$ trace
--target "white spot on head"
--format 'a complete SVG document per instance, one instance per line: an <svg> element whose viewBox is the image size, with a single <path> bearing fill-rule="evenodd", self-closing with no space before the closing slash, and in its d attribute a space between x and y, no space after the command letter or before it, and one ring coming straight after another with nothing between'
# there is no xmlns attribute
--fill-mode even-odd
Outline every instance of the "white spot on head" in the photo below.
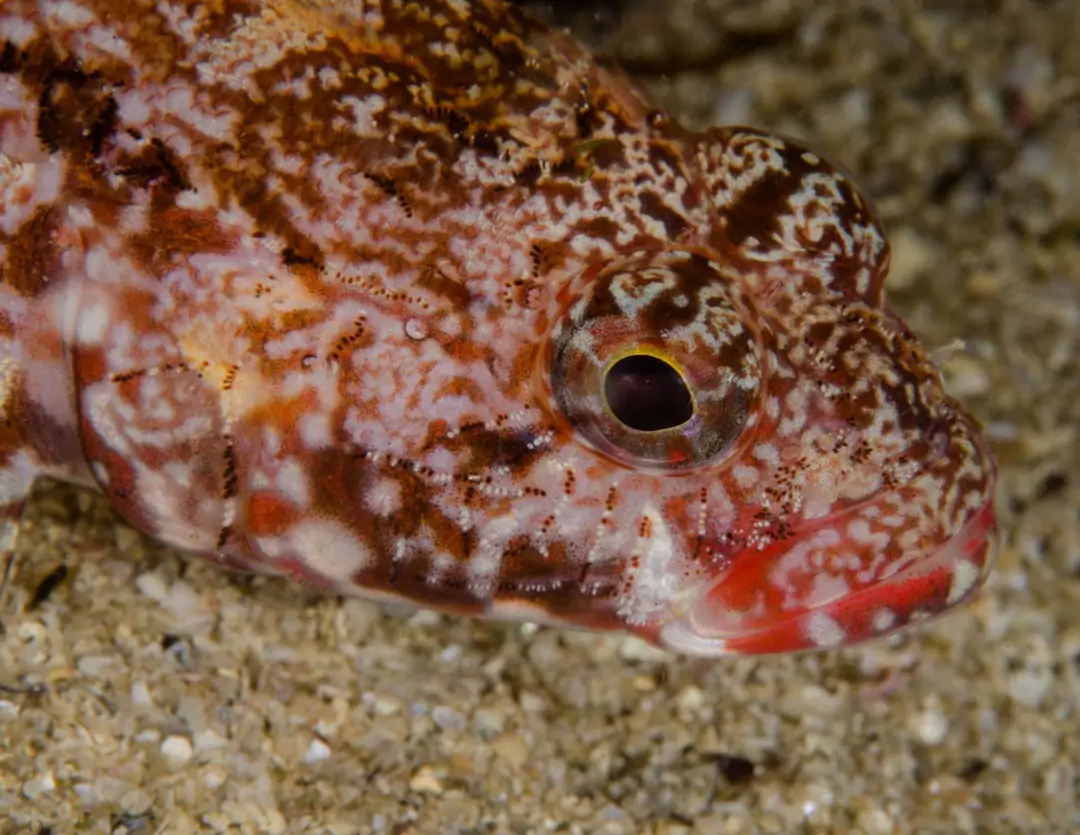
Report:
<svg viewBox="0 0 1080 835"><path fill-rule="evenodd" d="M57 0L57 2L45 5L45 18L57 31L87 27L97 21L96 16L88 9L83 7L82 3L77 3L72 0Z"/></svg>
<svg viewBox="0 0 1080 835"><path fill-rule="evenodd" d="M308 478L305 469L298 459L294 457L290 457L283 460L274 480L274 488L288 498L292 504L305 509L310 501Z"/></svg>
<svg viewBox="0 0 1080 835"><path fill-rule="evenodd" d="M330 446L332 442L332 432L328 415L320 412L309 412L300 418L298 427L301 440L307 449L320 449Z"/></svg>
<svg viewBox="0 0 1080 835"><path fill-rule="evenodd" d="M814 646L826 648L839 646L846 640L846 633L842 626L832 617L823 611L815 611L807 619L805 627L805 634Z"/></svg>
<svg viewBox="0 0 1080 835"><path fill-rule="evenodd" d="M980 571L974 564L967 560L962 559L955 564L947 598L947 605L954 605L966 596L976 585L980 577Z"/></svg>
<svg viewBox="0 0 1080 835"><path fill-rule="evenodd" d="M77 341L84 345L96 345L102 342L112 319L111 313L103 302L98 302L82 308L79 312L76 336Z"/></svg>
<svg viewBox="0 0 1080 835"><path fill-rule="evenodd" d="M365 495L365 505L374 513L387 517L401 508L401 486L396 480L389 478L382 478L372 485Z"/></svg>
<svg viewBox="0 0 1080 835"><path fill-rule="evenodd" d="M772 444L768 443L758 443L753 450L754 457L774 469L780 467L780 461L779 454L776 447Z"/></svg>
<svg viewBox="0 0 1080 835"><path fill-rule="evenodd" d="M22 48L28 45L38 34L38 29L28 18L21 16L11 16L0 19L0 40L11 41L16 48Z"/></svg>
<svg viewBox="0 0 1080 835"><path fill-rule="evenodd" d="M886 631L892 627L897 621L896 613L887 607L881 607L876 611L872 617L872 628L877 633L881 633Z"/></svg>
<svg viewBox="0 0 1080 835"><path fill-rule="evenodd" d="M386 106L386 101L381 95L373 94L363 99L353 96L347 96L342 98L340 103L343 109L347 109L352 119L352 126L356 133L364 137L374 136L378 128L375 118L380 115Z"/></svg>
<svg viewBox="0 0 1080 835"><path fill-rule="evenodd" d="M732 473L735 480L739 486L745 489L753 487L759 481L759 472L756 468L740 463L734 467Z"/></svg>
<svg viewBox="0 0 1080 835"><path fill-rule="evenodd" d="M284 538L286 547L280 556L296 558L319 574L342 585L351 583L355 574L371 565L374 557L368 547L356 537L355 533L334 520L313 518L299 522Z"/></svg>
<svg viewBox="0 0 1080 835"><path fill-rule="evenodd" d="M619 603L619 614L630 624L641 624L665 615L671 608L678 589L681 572L678 564L680 553L668 523L650 502L642 507L642 519L648 521L649 535L639 539L640 566L634 577L630 593Z"/></svg>
<svg viewBox="0 0 1080 835"><path fill-rule="evenodd" d="M13 454L9 460L9 466L0 470L0 505L13 504L26 498L30 486L38 473L38 463L35 456L25 450L19 450Z"/></svg>

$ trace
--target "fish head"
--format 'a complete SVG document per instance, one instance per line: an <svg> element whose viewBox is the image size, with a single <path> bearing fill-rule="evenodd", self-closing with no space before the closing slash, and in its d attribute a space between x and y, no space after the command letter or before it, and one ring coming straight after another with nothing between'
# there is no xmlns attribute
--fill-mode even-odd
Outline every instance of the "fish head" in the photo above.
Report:
<svg viewBox="0 0 1080 835"><path fill-rule="evenodd" d="M815 234L808 224L825 224L812 208L794 222L793 193L801 183L771 183L774 211L721 219L716 234L702 246L674 246L624 254L585 276L554 318L540 361L541 394L569 447L585 451L593 481L618 485L602 523L623 553L619 611L627 627L663 648L698 656L757 654L839 647L883 636L951 609L973 596L990 569L996 544L995 465L974 421L944 391L939 369L884 300L880 284L888 263L888 249L873 213L836 169L815 165L834 179L824 193L844 198L829 210L842 228ZM776 216L788 212L788 227Z"/></svg>

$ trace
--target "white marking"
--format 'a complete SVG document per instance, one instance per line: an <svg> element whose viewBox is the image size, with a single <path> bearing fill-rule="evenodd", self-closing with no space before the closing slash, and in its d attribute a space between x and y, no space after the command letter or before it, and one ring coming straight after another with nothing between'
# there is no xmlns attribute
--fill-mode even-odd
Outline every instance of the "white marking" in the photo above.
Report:
<svg viewBox="0 0 1080 835"><path fill-rule="evenodd" d="M365 504L372 512L382 516L388 516L398 511L401 506L401 486L397 481L391 478L381 478L367 492L365 496Z"/></svg>
<svg viewBox="0 0 1080 835"><path fill-rule="evenodd" d="M0 197L4 198L0 204L0 230L7 235L13 235L25 221L31 217L39 206L47 205L56 201L63 183L65 166L59 157L38 162L17 162L5 153L0 151ZM5 150L16 154L7 144L5 135Z"/></svg>
<svg viewBox="0 0 1080 835"><path fill-rule="evenodd" d="M805 630L806 637L816 646L826 648L840 646L846 640L846 634L843 628L836 620L826 613L821 611L815 611L806 619Z"/></svg>
<svg viewBox="0 0 1080 835"><path fill-rule="evenodd" d="M759 443L754 448L754 457L774 469L780 467L780 461L777 449L772 443Z"/></svg>
<svg viewBox="0 0 1080 835"><path fill-rule="evenodd" d="M974 564L965 559L961 559L954 565L949 592L947 598L947 605L953 605L958 602L974 588L980 577L980 571Z"/></svg>
<svg viewBox="0 0 1080 835"><path fill-rule="evenodd" d="M680 619L663 627L659 634L659 642L664 649L679 655L707 658L727 656L733 654L727 650L725 638L719 637L707 637L693 631L688 626L687 619Z"/></svg>
<svg viewBox="0 0 1080 835"><path fill-rule="evenodd" d="M306 449L311 450L323 449L331 446L333 439L333 434L328 414L317 412L308 412L300 418L298 427L300 438Z"/></svg>
<svg viewBox="0 0 1080 835"><path fill-rule="evenodd" d="M0 18L0 40L10 41L18 48L22 48L29 44L38 34L38 29L30 20L22 16Z"/></svg>
<svg viewBox="0 0 1080 835"><path fill-rule="evenodd" d="M77 29L86 27L97 21L96 16L81 4L68 0L58 0L58 2L44 3L42 11L44 16L49 23L50 27L58 31L69 28Z"/></svg>
<svg viewBox="0 0 1080 835"><path fill-rule="evenodd" d="M352 121L352 128L360 137L377 136L379 128L374 118L382 113L386 106L386 101L382 96L375 94L369 94L363 99L353 96L347 96L341 99L340 103L341 109L349 111Z"/></svg>
<svg viewBox="0 0 1080 835"><path fill-rule="evenodd" d="M895 612L885 606L876 611L872 617L872 627L875 632L880 633L884 632L891 628L897 621L897 616Z"/></svg>
<svg viewBox="0 0 1080 835"><path fill-rule="evenodd" d="M37 460L24 450L19 450L11 456L8 467L0 469L0 505L4 505L19 502L25 499L32 483L39 470Z"/></svg>
<svg viewBox="0 0 1080 835"><path fill-rule="evenodd" d="M642 507L641 516L649 522L650 535L640 540L640 566L634 577L632 586L628 594L619 604L619 614L630 624L643 624L663 617L671 610L679 590L681 573L677 564L679 554L670 527L653 504L647 503Z"/></svg>
<svg viewBox="0 0 1080 835"><path fill-rule="evenodd" d="M757 484L760 474L756 468L741 463L734 466L732 473L737 484L744 489L750 488Z"/></svg>
<svg viewBox="0 0 1080 835"><path fill-rule="evenodd" d="M284 496L288 498L292 504L305 509L310 504L310 489L306 470L301 462L295 457L288 457L283 460L274 480L274 488Z"/></svg>
<svg viewBox="0 0 1080 835"><path fill-rule="evenodd" d="M287 549L280 555L298 558L316 572L342 585L351 583L356 573L370 566L374 559L371 552L356 536L352 531L334 520L313 518L301 521L282 538Z"/></svg>
<svg viewBox="0 0 1080 835"><path fill-rule="evenodd" d="M131 46L119 36L114 29L102 26L92 26L87 32L85 38L86 44L96 48L105 53L126 62L130 63L132 58Z"/></svg>
<svg viewBox="0 0 1080 835"><path fill-rule="evenodd" d="M111 311L106 308L105 302L101 301L82 308L79 314L76 337L79 343L85 345L96 345L101 343L109 329L112 318Z"/></svg>

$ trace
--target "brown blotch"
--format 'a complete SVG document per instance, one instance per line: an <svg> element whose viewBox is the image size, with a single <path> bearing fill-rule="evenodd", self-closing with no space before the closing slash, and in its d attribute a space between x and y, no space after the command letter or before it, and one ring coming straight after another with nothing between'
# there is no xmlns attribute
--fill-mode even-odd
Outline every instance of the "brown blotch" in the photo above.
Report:
<svg viewBox="0 0 1080 835"><path fill-rule="evenodd" d="M117 164L117 173L124 178L134 187L140 189L156 188L155 197L173 194L190 189L183 163L172 150L165 145L160 139L154 138L135 153L122 155Z"/></svg>
<svg viewBox="0 0 1080 835"><path fill-rule="evenodd" d="M41 206L18 229L6 242L8 250L6 263L0 266L0 282L11 287L22 296L35 297L44 292L56 261L56 251L53 245L53 237L58 226L57 212L50 206Z"/></svg>
<svg viewBox="0 0 1080 835"><path fill-rule="evenodd" d="M37 134L42 143L53 152L64 150L91 160L99 156L107 140L111 137L117 126L117 105L112 95L105 87L103 80L95 73L84 73L78 65L71 61L57 67L47 76L40 96Z"/></svg>
<svg viewBox="0 0 1080 835"><path fill-rule="evenodd" d="M689 224L685 217L667 205L663 200L661 196L652 191L645 190L640 193L639 200L644 214L662 223L665 229L665 236L667 241L679 241L687 231Z"/></svg>
<svg viewBox="0 0 1080 835"><path fill-rule="evenodd" d="M534 444L535 436L531 431L508 429L496 430L480 427L473 430L463 429L455 439L444 442L444 446L455 451L466 449L469 457L463 471L475 474L483 474L497 467L504 467L515 473L527 470L546 452L540 445Z"/></svg>
<svg viewBox="0 0 1080 835"><path fill-rule="evenodd" d="M225 229L219 224L217 214L213 209L195 210L179 208L173 205L151 213L147 231L128 237L126 242L135 258L142 266L161 270L168 267L181 257L203 252L228 252L236 245L236 234Z"/></svg>
<svg viewBox="0 0 1080 835"><path fill-rule="evenodd" d="M300 266L319 267L319 257L320 253L316 250L309 247L304 250L300 250L291 246L287 246L282 252L282 263L287 267L291 268Z"/></svg>
<svg viewBox="0 0 1080 835"><path fill-rule="evenodd" d="M10 42L4 42L0 47L0 73L6 74L15 72L19 66L20 62L20 54L18 49Z"/></svg>
<svg viewBox="0 0 1080 835"><path fill-rule="evenodd" d="M447 300L456 310L465 310L471 301L473 296L464 283L446 275L436 264L429 264L421 273L417 281L417 286L433 293L438 296Z"/></svg>
<svg viewBox="0 0 1080 835"><path fill-rule="evenodd" d="M497 584L497 594L501 597L509 596L525 600L541 599L573 585L576 580L576 575L564 560L553 560L550 553L544 556L533 544L529 535L519 535L508 542L500 562Z"/></svg>

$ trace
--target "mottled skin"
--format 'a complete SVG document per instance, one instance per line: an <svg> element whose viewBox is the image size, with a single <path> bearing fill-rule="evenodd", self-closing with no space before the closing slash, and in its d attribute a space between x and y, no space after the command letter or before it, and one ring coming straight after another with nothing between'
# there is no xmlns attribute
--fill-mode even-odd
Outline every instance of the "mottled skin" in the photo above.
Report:
<svg viewBox="0 0 1080 835"><path fill-rule="evenodd" d="M971 421L943 391L937 369L883 300L888 246L869 205L836 168L796 144L742 127L690 133L653 108L624 76L598 65L575 43L497 0L153 0L3 0L0 20L0 558L11 553L22 506L39 474L96 485L130 523L161 540L232 567L280 573L330 589L480 616L526 618L600 629L627 629L672 650L699 655L772 652L846 644L883 634L962 602L982 583L994 548L993 464ZM660 428L632 428L604 391L608 373L623 357L651 357L693 410L664 424L676 398L651 396L640 366L624 365L629 402Z"/></svg>

